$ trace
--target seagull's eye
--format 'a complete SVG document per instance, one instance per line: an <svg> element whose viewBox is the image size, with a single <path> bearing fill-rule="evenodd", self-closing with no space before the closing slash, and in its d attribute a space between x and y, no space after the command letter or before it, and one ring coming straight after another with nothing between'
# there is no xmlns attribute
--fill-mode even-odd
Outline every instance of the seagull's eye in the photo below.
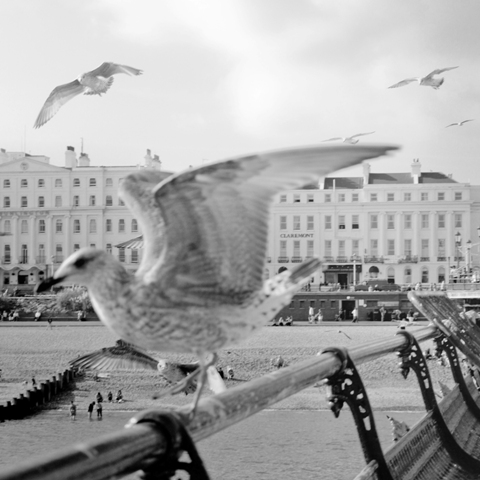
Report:
<svg viewBox="0 0 480 480"><path fill-rule="evenodd" d="M85 258L79 258L74 262L74 266L78 268L80 268L85 265L86 261L87 262Z"/></svg>

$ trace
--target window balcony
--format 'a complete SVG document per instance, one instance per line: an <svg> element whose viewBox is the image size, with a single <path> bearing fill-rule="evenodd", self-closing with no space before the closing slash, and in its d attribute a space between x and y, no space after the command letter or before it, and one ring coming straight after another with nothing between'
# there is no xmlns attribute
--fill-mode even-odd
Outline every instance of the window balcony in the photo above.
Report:
<svg viewBox="0 0 480 480"><path fill-rule="evenodd" d="M301 263L303 261L302 257L298 256L294 256L291 258L291 262L294 263Z"/></svg>
<svg viewBox="0 0 480 480"><path fill-rule="evenodd" d="M332 256L324 256L323 258L324 262L334 262L334 257Z"/></svg>
<svg viewBox="0 0 480 480"><path fill-rule="evenodd" d="M43 256L37 256L35 260L36 264L46 264L46 258L43 254Z"/></svg>
<svg viewBox="0 0 480 480"><path fill-rule="evenodd" d="M348 257L344 256L337 256L336 258L336 262L339 263L347 263L349 262Z"/></svg>
<svg viewBox="0 0 480 480"><path fill-rule="evenodd" d="M369 255L371 256L366 255L365 257L364 255L364 263L384 263L384 259L383 256Z"/></svg>
<svg viewBox="0 0 480 480"><path fill-rule="evenodd" d="M21 264L28 264L28 256L24 255L23 255L17 260L19 260L18 263Z"/></svg>
<svg viewBox="0 0 480 480"><path fill-rule="evenodd" d="M283 256L279 256L278 259L278 263L289 263L289 257Z"/></svg>
<svg viewBox="0 0 480 480"><path fill-rule="evenodd" d="M428 262L430 261L430 257L428 256L423 256L421 257L420 258L420 262Z"/></svg>
<svg viewBox="0 0 480 480"><path fill-rule="evenodd" d="M399 258L399 262L397 263L418 263L418 256L407 255L403 255L405 256Z"/></svg>
<svg viewBox="0 0 480 480"><path fill-rule="evenodd" d="M447 261L447 257L443 256L438 256L437 259L438 262L443 262Z"/></svg>

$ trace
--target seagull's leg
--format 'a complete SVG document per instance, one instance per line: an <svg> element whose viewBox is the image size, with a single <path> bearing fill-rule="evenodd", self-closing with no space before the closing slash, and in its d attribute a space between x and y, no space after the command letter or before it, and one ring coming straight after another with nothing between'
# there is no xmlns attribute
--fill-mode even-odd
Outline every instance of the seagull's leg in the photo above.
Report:
<svg viewBox="0 0 480 480"><path fill-rule="evenodd" d="M192 408L189 413L190 421L195 415L197 406L199 401L207 379L207 371L209 367L215 365L218 359L218 355L216 353L212 353L210 359L204 360L201 356L199 359L200 368L199 369L199 377L197 383L197 389L194 396Z"/></svg>

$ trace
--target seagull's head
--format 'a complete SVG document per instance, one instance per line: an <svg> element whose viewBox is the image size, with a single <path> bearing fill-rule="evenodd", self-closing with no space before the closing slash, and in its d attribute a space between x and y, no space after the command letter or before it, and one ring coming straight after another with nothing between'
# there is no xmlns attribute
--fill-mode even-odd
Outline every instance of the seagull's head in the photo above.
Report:
<svg viewBox="0 0 480 480"><path fill-rule="evenodd" d="M107 269L111 271L111 266L117 262L110 254L103 251L92 248L83 248L74 253L63 262L53 276L46 279L39 283L36 287L36 292L39 293L48 290L55 285L65 283L80 284L88 287L95 285L95 281L103 278L103 274Z"/></svg>

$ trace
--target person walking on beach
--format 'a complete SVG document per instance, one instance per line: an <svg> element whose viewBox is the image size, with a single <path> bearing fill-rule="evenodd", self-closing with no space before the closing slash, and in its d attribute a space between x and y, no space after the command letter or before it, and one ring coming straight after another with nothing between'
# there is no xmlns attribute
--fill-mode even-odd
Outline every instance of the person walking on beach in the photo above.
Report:
<svg viewBox="0 0 480 480"><path fill-rule="evenodd" d="M110 390L107 395L107 399L109 403L110 401L110 404L113 400L113 394Z"/></svg>
<svg viewBox="0 0 480 480"><path fill-rule="evenodd" d="M92 416L95 405L95 400L88 405L88 406L87 410L89 419L92 419Z"/></svg>
<svg viewBox="0 0 480 480"><path fill-rule="evenodd" d="M103 397L99 391L96 396L97 403L102 403L103 401Z"/></svg>
<svg viewBox="0 0 480 480"><path fill-rule="evenodd" d="M75 420L76 416L76 409L77 409L76 405L75 405L73 400L71 401L70 410L70 415L72 420Z"/></svg>
<svg viewBox="0 0 480 480"><path fill-rule="evenodd" d="M101 402L97 402L96 406L97 410L97 418L102 418L102 404Z"/></svg>

